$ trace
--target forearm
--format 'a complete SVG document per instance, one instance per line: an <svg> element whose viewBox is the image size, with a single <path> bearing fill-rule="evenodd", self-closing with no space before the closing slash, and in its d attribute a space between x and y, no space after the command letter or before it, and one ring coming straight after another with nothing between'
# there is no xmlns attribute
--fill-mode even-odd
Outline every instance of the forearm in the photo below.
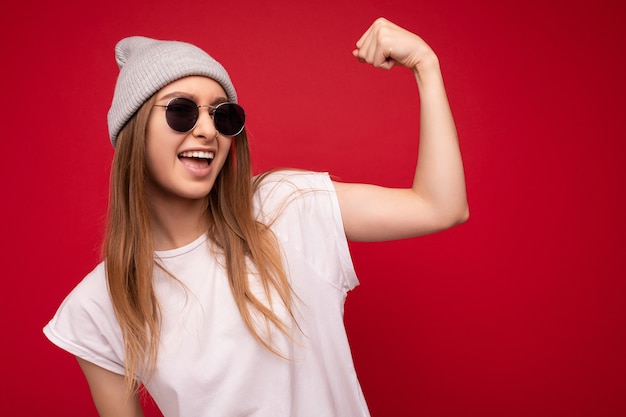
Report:
<svg viewBox="0 0 626 417"><path fill-rule="evenodd" d="M126 395L126 388L124 376L113 373L83 359L77 357L78 362L88 382L94 403L100 417L144 417L138 394L135 392L130 397Z"/></svg>
<svg viewBox="0 0 626 417"><path fill-rule="evenodd" d="M420 100L420 130L418 156L417 164L412 188L414 192L435 209L442 217L442 222L449 222L454 224L462 222L468 218L468 206L466 196L464 172L456 128L445 89L442 75L437 57L432 53L417 66L413 70L419 90Z"/></svg>

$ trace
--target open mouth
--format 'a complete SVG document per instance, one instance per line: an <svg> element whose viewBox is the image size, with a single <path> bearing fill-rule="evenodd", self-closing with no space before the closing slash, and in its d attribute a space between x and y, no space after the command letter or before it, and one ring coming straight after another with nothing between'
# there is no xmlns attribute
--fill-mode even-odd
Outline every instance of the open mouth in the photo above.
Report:
<svg viewBox="0 0 626 417"><path fill-rule="evenodd" d="M186 163L197 165L210 165L213 160L215 155L214 152L204 151L189 151L187 152L183 152L178 155L178 158Z"/></svg>

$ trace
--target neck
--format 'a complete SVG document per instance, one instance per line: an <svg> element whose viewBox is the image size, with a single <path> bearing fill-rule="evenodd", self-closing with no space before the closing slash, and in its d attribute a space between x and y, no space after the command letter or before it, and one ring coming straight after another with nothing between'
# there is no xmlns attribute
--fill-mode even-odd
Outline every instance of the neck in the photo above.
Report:
<svg viewBox="0 0 626 417"><path fill-rule="evenodd" d="M207 231L207 221L205 213L208 204L206 199L195 200L185 199L170 199L165 203L153 202L151 206L152 214L152 221L154 244L154 250L168 250L178 248L190 243Z"/></svg>

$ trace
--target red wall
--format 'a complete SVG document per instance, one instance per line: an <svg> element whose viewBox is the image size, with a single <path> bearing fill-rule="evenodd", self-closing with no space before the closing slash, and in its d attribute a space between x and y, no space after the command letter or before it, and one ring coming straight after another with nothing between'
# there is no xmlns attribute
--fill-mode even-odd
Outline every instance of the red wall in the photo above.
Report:
<svg viewBox="0 0 626 417"><path fill-rule="evenodd" d="M113 151L107 140L106 116L117 71L112 48L122 36L138 34L191 41L205 48L227 66L248 112L256 172L281 165L329 171L344 180L373 182L390 186L409 185L415 158L418 96L410 72L401 69L385 72L356 63L351 54L354 43L373 19L381 15L422 35L438 51L462 143L472 217L468 223L445 233L401 242L353 245L353 256L362 284L347 298L346 322L363 388L374 416L525 416L626 416L626 287L624 197L626 143L624 131L625 63L624 6L619 1L366 1L332 0L299 4L291 0L234 2L111 0L99 2L12 2L0 15L2 31L2 181L3 289L1 293L2 363L0 416L96 416L85 382L73 358L46 341L41 330L65 295L96 263L107 191L108 171Z"/></svg>

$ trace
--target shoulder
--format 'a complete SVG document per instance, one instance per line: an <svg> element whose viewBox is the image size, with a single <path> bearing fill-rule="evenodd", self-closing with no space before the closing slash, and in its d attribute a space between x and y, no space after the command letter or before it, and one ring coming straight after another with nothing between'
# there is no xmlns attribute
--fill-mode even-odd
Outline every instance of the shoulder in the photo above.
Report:
<svg viewBox="0 0 626 417"><path fill-rule="evenodd" d="M327 200L334 195L334 188L328 173L299 170L276 170L259 175L255 179L254 205L257 213L263 220L274 219L285 214L285 210L290 211L296 210L300 207L320 204L320 199Z"/></svg>
<svg viewBox="0 0 626 417"><path fill-rule="evenodd" d="M99 315L109 315L113 313L113 309L109 294L106 276L105 263L103 262L98 265L80 281L64 299L57 312L57 316L63 314L74 320L86 319L89 318L94 319Z"/></svg>
<svg viewBox="0 0 626 417"><path fill-rule="evenodd" d="M50 341L68 352L98 365L115 373L124 373L123 359L124 355L122 336L116 318L109 294L106 277L105 264L101 263L95 268L69 293L44 329L44 333Z"/></svg>
<svg viewBox="0 0 626 417"><path fill-rule="evenodd" d="M255 188L256 194L265 194L281 190L313 190L329 190L332 185L328 172L317 172L304 170L286 169L269 171L259 175L254 178Z"/></svg>
<svg viewBox="0 0 626 417"><path fill-rule="evenodd" d="M278 240L284 244L284 249L294 276L302 273L310 279L313 270L317 276L344 290L354 288L358 283L352 264L344 229L337 194L329 174L324 172L298 171L274 171L261 178L256 208L260 219L271 228Z"/></svg>
<svg viewBox="0 0 626 417"><path fill-rule="evenodd" d="M108 284L107 283L105 262L101 262L79 282L69 295L68 298L73 298L77 301L83 300L84 301L91 300L92 302L98 299L109 300Z"/></svg>

